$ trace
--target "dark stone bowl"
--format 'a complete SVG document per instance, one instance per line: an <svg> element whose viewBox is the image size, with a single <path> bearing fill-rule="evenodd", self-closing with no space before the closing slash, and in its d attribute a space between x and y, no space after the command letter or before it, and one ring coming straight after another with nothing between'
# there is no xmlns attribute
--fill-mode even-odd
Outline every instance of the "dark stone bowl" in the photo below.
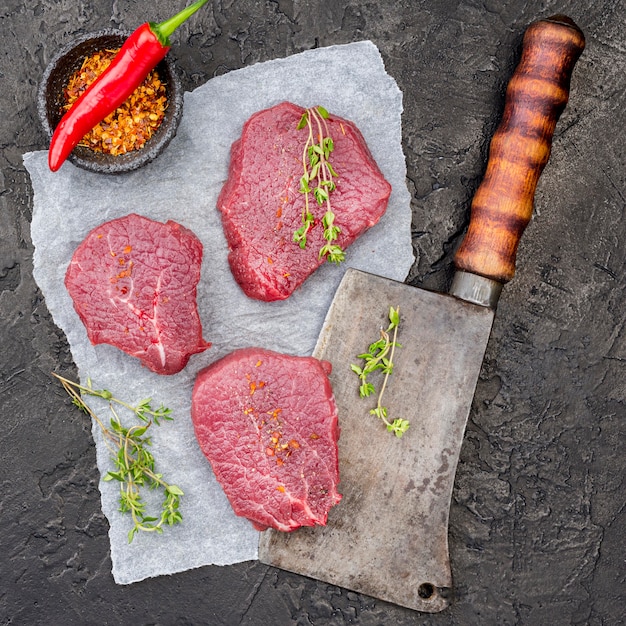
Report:
<svg viewBox="0 0 626 626"><path fill-rule="evenodd" d="M95 151L85 146L77 146L68 158L74 165L93 172L114 174L128 172L139 168L152 161L164 150L176 133L182 113L183 103L183 90L173 61L168 55L156 67L160 78L165 85L168 102L164 118L157 130L141 149L116 156ZM79 68L86 57L101 49L120 47L131 33L112 29L108 29L78 37L65 47L50 63L44 73L39 89L37 107L42 126L50 139L62 116L63 90L73 72Z"/></svg>

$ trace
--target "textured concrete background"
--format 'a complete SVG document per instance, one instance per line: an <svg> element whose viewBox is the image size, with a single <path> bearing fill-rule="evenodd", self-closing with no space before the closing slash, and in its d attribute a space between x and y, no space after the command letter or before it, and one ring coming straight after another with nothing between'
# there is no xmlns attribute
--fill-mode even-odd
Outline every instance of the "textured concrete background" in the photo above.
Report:
<svg viewBox="0 0 626 626"><path fill-rule="evenodd" d="M313 624L450 624L618 624L626 622L625 505L626 332L624 328L626 161L622 129L626 124L626 32L623 3L616 0L579 1L441 0L360 2L353 0L214 0L174 37L174 48L187 90L229 70L315 47L366 39L374 40L405 96L403 143L413 201L416 261L409 280L437 290L447 288L453 252L467 225L469 202L484 170L489 139L500 117L505 86L518 58L522 32L531 21L557 13L569 14L585 32L588 46L574 72L570 104L557 127L552 156L538 187L534 218L522 241L516 279L505 288L474 403L457 474L450 521L450 547L456 594L452 607L441 615L422 615L255 563L206 568L121 588L111 578L106 521L100 510L94 450L89 426L49 377L52 369L72 376L73 366L66 340L52 322L33 279L29 227L33 195L21 157L24 152L48 147L36 119L36 88L47 61L72 34L114 26L133 28L147 19L162 20L183 6L183 1L96 0L0 0L0 290L0 468L0 619L3 624Z"/></svg>

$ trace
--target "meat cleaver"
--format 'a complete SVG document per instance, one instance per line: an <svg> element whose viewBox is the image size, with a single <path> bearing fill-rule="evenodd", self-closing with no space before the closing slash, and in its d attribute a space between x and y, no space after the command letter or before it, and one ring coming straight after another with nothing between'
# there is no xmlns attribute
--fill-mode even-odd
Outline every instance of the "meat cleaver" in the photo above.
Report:
<svg viewBox="0 0 626 626"><path fill-rule="evenodd" d="M449 605L452 595L452 581L448 550L448 518L455 474L465 428L502 286L514 276L517 244L532 215L535 187L549 156L555 125L568 100L571 72L584 47L584 35L570 18L559 15L531 23L524 36L521 59L508 85L503 117L491 143L485 176L472 201L469 229L454 258L456 269L449 294L439 294L348 268L327 314L314 354L332 363L331 379L338 407L340 426L339 455L342 501L330 511L327 525L284 533L270 529L261 534L258 557L265 563L422 612L439 612ZM359 398L359 379L350 366L388 324L389 307L399 306L401 319L393 373L389 379L384 402L392 416L410 420L410 427L400 439L387 431L383 423L369 413L377 398Z"/></svg>

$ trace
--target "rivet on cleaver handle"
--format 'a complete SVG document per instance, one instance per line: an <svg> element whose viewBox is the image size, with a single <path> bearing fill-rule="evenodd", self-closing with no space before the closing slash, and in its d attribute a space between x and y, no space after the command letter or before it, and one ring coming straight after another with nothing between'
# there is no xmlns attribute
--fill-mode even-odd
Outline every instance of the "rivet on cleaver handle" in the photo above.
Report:
<svg viewBox="0 0 626 626"><path fill-rule="evenodd" d="M569 17L559 15L532 23L524 35L521 59L508 85L503 116L491 142L487 167L483 180L472 201L470 223L467 233L453 260L458 270L451 289L452 294L477 303L492 306L497 302L501 286L513 278L518 243L532 215L535 190L540 176L549 158L555 126L568 101L571 75L575 64L584 49L585 41L583 33Z"/></svg>

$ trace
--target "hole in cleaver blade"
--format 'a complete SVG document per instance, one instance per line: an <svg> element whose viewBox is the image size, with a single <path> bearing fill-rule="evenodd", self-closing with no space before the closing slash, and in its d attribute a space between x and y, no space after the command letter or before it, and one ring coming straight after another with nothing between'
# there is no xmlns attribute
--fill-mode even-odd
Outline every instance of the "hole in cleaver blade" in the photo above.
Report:
<svg viewBox="0 0 626 626"><path fill-rule="evenodd" d="M339 455L341 502L330 511L327 525L286 533L270 530L261 533L258 556L262 562L409 608L426 612L438 612L449 606L452 583L448 551L448 518L455 473L466 424L494 316L494 310L474 305L445 294L437 294L349 268L341 282L323 326L314 355L332 363L331 379L338 407L340 428ZM382 422L368 413L377 399L358 397L359 380L349 367L388 324L389 306L399 306L401 319L393 372L388 381L384 403L392 416L410 420L410 428L401 439L388 432Z"/></svg>

